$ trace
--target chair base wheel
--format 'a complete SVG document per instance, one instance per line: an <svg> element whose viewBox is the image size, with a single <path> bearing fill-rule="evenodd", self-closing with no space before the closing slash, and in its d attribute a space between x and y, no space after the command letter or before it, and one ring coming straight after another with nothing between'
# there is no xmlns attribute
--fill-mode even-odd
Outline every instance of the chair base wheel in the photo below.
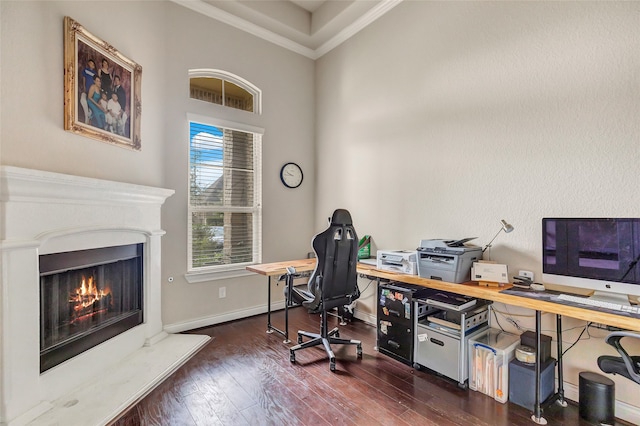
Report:
<svg viewBox="0 0 640 426"><path fill-rule="evenodd" d="M294 363L295 361L295 354L292 350L290 353L290 362Z"/></svg>
<svg viewBox="0 0 640 426"><path fill-rule="evenodd" d="M363 353L362 348L362 346L361 345L357 345L357 358L362 358Z"/></svg>
<svg viewBox="0 0 640 426"><path fill-rule="evenodd" d="M336 366L335 362L330 362L330 371L334 372L335 370L336 372Z"/></svg>

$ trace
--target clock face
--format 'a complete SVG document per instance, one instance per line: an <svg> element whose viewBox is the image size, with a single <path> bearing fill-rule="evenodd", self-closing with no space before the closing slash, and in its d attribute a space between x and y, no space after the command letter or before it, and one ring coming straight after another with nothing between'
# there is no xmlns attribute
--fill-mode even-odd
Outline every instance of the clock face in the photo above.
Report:
<svg viewBox="0 0 640 426"><path fill-rule="evenodd" d="M298 187L302 183L303 177L302 169L296 163L290 162L284 165L281 170L280 175L282 183L286 186L290 188L294 188Z"/></svg>

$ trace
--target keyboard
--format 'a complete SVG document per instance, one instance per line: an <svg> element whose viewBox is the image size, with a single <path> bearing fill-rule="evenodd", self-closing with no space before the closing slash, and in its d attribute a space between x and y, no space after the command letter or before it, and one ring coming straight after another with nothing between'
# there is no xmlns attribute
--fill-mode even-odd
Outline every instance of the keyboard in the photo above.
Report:
<svg viewBox="0 0 640 426"><path fill-rule="evenodd" d="M615 311L640 315L640 306L636 305L626 305L598 300L586 297L582 297L573 295L565 294L558 295L558 300L562 301L573 302L578 304L587 306L592 307L596 307L613 310Z"/></svg>

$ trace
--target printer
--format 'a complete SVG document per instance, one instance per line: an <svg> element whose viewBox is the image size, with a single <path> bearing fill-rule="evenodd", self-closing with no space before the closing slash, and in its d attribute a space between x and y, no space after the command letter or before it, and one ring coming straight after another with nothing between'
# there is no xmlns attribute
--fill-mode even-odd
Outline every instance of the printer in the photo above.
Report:
<svg viewBox="0 0 640 426"><path fill-rule="evenodd" d="M397 272L410 275L417 275L416 256L416 251L394 250L377 250L377 260L376 269L386 271Z"/></svg>
<svg viewBox="0 0 640 426"><path fill-rule="evenodd" d="M466 245L465 243L475 238L466 238L461 240L425 239L421 240L416 252L418 274L420 277L445 281L455 283L462 283L471 280L471 268L474 262L482 259L482 251L481 247L472 245Z"/></svg>

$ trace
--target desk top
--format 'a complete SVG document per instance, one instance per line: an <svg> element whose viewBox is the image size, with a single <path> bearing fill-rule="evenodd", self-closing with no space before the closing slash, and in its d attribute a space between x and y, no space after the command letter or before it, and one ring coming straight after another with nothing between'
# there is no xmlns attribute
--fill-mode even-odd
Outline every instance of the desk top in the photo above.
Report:
<svg viewBox="0 0 640 426"><path fill-rule="evenodd" d="M512 286L508 284L500 287L489 287L481 286L474 282L470 282L459 284L425 278L414 275L410 275L378 270L374 266L361 263L357 264L358 273L371 277L403 282L488 300L565 316L631 330L640 331L640 319L610 313L602 312L587 308L570 306L558 303L502 293L499 291ZM303 259L248 266L246 270L267 276L285 275L287 266L292 266L299 272L312 271L315 267L317 259Z"/></svg>
<svg viewBox="0 0 640 426"><path fill-rule="evenodd" d="M276 276L286 274L287 272L286 267L293 266L297 272L304 272L314 270L316 263L316 258L311 258L309 259L305 259L270 263L247 266L246 270L257 273L261 275L269 276Z"/></svg>

